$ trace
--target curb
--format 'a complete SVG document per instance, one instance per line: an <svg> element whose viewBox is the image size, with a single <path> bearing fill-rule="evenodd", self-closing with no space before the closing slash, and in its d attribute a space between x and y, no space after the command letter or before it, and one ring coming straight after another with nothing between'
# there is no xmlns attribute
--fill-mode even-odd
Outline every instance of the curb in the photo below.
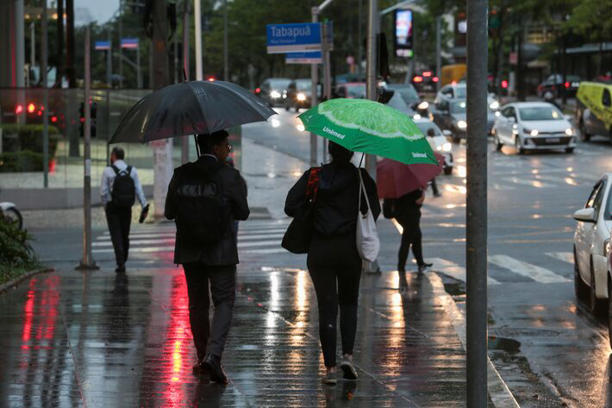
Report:
<svg viewBox="0 0 612 408"><path fill-rule="evenodd" d="M464 349L466 348L466 334L465 317L456 304L454 300L445 290L441 279L437 273L433 272L426 275L434 288L434 292L441 300L459 337ZM488 393L491 400L496 408L520 408L520 406L487 354L487 362L488 368L487 383Z"/></svg>
<svg viewBox="0 0 612 408"><path fill-rule="evenodd" d="M34 276L41 273L48 273L55 272L55 268L50 268L42 267L44 268L35 269L15 278L12 280L0 285L0 294L1 294L9 289Z"/></svg>

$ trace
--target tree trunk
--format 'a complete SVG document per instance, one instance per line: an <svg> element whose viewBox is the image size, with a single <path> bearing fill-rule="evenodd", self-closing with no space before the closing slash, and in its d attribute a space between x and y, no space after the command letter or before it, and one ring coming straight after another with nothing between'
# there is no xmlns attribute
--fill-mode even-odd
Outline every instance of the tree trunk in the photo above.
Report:
<svg viewBox="0 0 612 408"><path fill-rule="evenodd" d="M58 17L56 22L57 26L57 63L56 80L54 86L56 88L62 88L62 79L64 72L64 61L63 57L64 41L64 25L63 20L64 8L63 6L64 0L57 0L57 13Z"/></svg>

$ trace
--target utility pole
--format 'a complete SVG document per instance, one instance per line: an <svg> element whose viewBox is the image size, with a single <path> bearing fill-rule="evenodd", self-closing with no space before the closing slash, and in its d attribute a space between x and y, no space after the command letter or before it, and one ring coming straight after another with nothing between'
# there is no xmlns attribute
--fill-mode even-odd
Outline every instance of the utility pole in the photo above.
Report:
<svg viewBox="0 0 612 408"><path fill-rule="evenodd" d="M467 371L467 408L475 408L486 407L488 402L487 385L487 139L487 66L488 50L487 28L488 0L467 0L467 178L466 219L466 265L467 275L466 318L467 324L466 333Z"/></svg>
<svg viewBox="0 0 612 408"><path fill-rule="evenodd" d="M311 107L318 105L318 64L311 64ZM310 166L317 166L318 153L317 149L318 143L317 135L311 132L310 135ZM319 8L315 6L312 9L312 22L317 24L318 18Z"/></svg>
<svg viewBox="0 0 612 408"><path fill-rule="evenodd" d="M91 153L90 149L91 141L91 125L90 84L91 80L90 69L90 24L88 24L86 29L85 42L84 49L85 47L84 66L85 71L84 80L84 114L85 118L84 129L84 195L83 202L84 216L83 239L83 255L80 264L76 269L79 270L94 270L99 269L95 263L92 253L92 236L91 203Z"/></svg>
<svg viewBox="0 0 612 408"><path fill-rule="evenodd" d="M157 90L169 84L169 74L167 44L168 33L167 4L166 0L153 0L153 64L154 68L153 83L153 88ZM164 139L151 142L154 150L154 218L161 219L163 214L167 189L172 173L173 168L172 155L172 143L171 139Z"/></svg>
<svg viewBox="0 0 612 408"><path fill-rule="evenodd" d="M194 16L195 34L196 74L196 80L203 81L202 50L202 44L201 21L202 17L201 10L201 4L200 0L194 0Z"/></svg>
<svg viewBox="0 0 612 408"><path fill-rule="evenodd" d="M42 25L41 56L41 81L43 89L43 164L43 182L44 188L48 188L48 166L49 158L48 149L49 145L48 132L48 90L47 69L48 49L47 51L48 35L48 29L47 2L43 1Z"/></svg>
<svg viewBox="0 0 612 408"><path fill-rule="evenodd" d="M107 39L109 43L109 48L107 51L107 59L106 63L107 67L106 66L107 83L109 88L112 88L112 40L110 28L107 33Z"/></svg>
<svg viewBox="0 0 612 408"><path fill-rule="evenodd" d="M34 19L30 24L30 67L33 68L35 64L36 56L36 49L35 42L36 44L35 29L35 24Z"/></svg>
<svg viewBox="0 0 612 408"><path fill-rule="evenodd" d="M74 0L66 0L66 13L67 17L66 22L67 27L66 40L66 71L70 88L76 88L75 68L75 62L74 55L75 57L74 28ZM73 156L73 143L71 143L71 156ZM78 149L75 155L78 156Z"/></svg>
<svg viewBox="0 0 612 408"><path fill-rule="evenodd" d="M119 40L118 38L119 48L119 88L122 89L123 87L123 68L122 49L123 51L122 42L123 33L122 27L123 5L123 0L119 0L119 4L118 27L118 32ZM140 67L139 62L138 65Z"/></svg>
<svg viewBox="0 0 612 408"><path fill-rule="evenodd" d="M377 32L376 28L379 17L378 4L377 0L369 0L368 15L368 26L367 45L366 56L367 60L366 69L366 93L367 99L375 101L377 100L376 88L377 82L376 74L377 60L377 52L376 48ZM371 176L375 179L376 167L376 157L372 155L366 155L366 169Z"/></svg>
<svg viewBox="0 0 612 408"><path fill-rule="evenodd" d="M331 27L326 23L321 24L322 36L322 46L323 68L323 76L324 94L325 100L331 100L331 67L330 50L332 45L328 41L330 34L328 31ZM322 152L323 150L323 161L326 162L328 153L327 150L327 143L324 142Z"/></svg>
<svg viewBox="0 0 612 408"><path fill-rule="evenodd" d="M440 90L441 78L441 16L437 16L436 19L436 74L438 81L436 84L436 90Z"/></svg>
<svg viewBox="0 0 612 408"><path fill-rule="evenodd" d="M228 4L227 0L224 0L224 80L229 82L229 66L228 45Z"/></svg>
<svg viewBox="0 0 612 408"><path fill-rule="evenodd" d="M190 39L189 30L189 10L190 0L184 0L183 5L183 73L185 81L189 81L190 75L190 70L189 37ZM183 165L189 161L189 136L183 136L181 142L181 161Z"/></svg>

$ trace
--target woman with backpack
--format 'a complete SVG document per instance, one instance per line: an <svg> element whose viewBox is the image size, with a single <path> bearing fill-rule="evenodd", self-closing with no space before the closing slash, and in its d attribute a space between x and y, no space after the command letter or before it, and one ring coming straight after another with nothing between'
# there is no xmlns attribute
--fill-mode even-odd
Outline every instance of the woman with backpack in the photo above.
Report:
<svg viewBox="0 0 612 408"><path fill-rule="evenodd" d="M308 251L307 264L317 297L319 317L319 333L326 371L323 383L331 385L336 384L336 340L338 305L340 309L340 324L343 357L340 365L345 379L357 379L357 373L353 364L353 349L356 331L359 288L362 261L357 249L356 236L358 211L364 209L366 196L359 200L360 183L359 171L363 181L367 197L374 220L381 213L375 183L365 170L356 168L351 162L352 152L337 144L329 141L329 152L332 158L331 163L307 170L289 192L285 204L285 213L293 218L300 213L308 200L312 199L312 235ZM359 209L359 201L363 204Z"/></svg>

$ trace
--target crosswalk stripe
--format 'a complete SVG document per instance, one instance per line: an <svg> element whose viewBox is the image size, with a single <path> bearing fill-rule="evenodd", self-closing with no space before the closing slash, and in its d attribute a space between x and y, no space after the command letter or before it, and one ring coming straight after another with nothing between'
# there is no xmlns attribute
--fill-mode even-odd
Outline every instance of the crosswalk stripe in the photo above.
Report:
<svg viewBox="0 0 612 408"><path fill-rule="evenodd" d="M550 283L569 282L569 280L549 270L514 258L506 255L493 255L488 257L488 261L493 264L502 268L507 269L515 273L532 279L542 283Z"/></svg>
<svg viewBox="0 0 612 408"><path fill-rule="evenodd" d="M139 239L134 240L130 239L130 245L132 246L141 245L162 244L166 243L170 243L174 244L174 239L165 238L167 239L155 239L137 240ZM111 243L110 238L108 241L98 242L93 242L91 246L95 247L112 246L112 241Z"/></svg>
<svg viewBox="0 0 612 408"><path fill-rule="evenodd" d="M283 248L278 247L280 248L260 249L255 249L241 250L239 247L239 252L245 254L274 254L285 253L289 253L288 251Z"/></svg>
<svg viewBox="0 0 612 408"><path fill-rule="evenodd" d="M546 253L546 255L562 261L567 263L574 264L573 252L548 252L550 253Z"/></svg>
<svg viewBox="0 0 612 408"><path fill-rule="evenodd" d="M238 248L247 248L258 247L271 246L276 245L280 247L281 243L279 240L265 240L267 241L246 242L238 242Z"/></svg>
<svg viewBox="0 0 612 408"><path fill-rule="evenodd" d="M138 247L134 248L130 247L129 254L136 253L141 253L164 252L170 252L174 251L174 245L170 246L166 246L144 247ZM92 253L113 253L115 249L109 248L105 248L101 249L92 249Z"/></svg>
<svg viewBox="0 0 612 408"><path fill-rule="evenodd" d="M443 273L456 279L461 281L466 282L466 272L465 268L455 263L445 259L439 258L432 258L428 259L433 263L432 269ZM488 285L494 285L501 283L495 279L488 277Z"/></svg>

